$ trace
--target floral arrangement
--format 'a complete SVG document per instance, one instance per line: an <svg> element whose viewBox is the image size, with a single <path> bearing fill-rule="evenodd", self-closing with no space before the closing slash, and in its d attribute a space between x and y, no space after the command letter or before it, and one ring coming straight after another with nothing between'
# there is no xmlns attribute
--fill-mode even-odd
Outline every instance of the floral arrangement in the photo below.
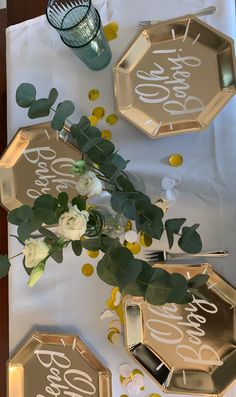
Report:
<svg viewBox="0 0 236 397"><path fill-rule="evenodd" d="M77 190L79 194L70 201L66 192L60 192L57 198L47 194L43 194L35 200L33 206L24 205L9 212L8 221L17 226L17 239L23 246L23 265L29 276L29 285L33 286L44 273L47 261L51 258L58 262L63 262L63 249L70 245L75 255L80 256L83 248L93 251L101 250L104 254L103 258L97 263L97 274L103 281L112 286L119 287L120 291L135 296L142 296L151 304L160 305L170 302L183 304L191 301L193 293L198 294L198 289L207 281L208 276L203 274L196 276L189 280L177 273L171 274L160 268L152 268L147 262L135 258L131 252L120 243L119 239L103 234L103 217L98 208L88 207L87 199L92 196L101 193L103 186L110 192L110 205L115 212L134 222L138 233L141 232L150 237L160 240L165 231L171 249L175 238L179 239L178 244L183 251L190 253L200 252L202 247L201 239L197 231L199 224L185 226L186 218L180 218L163 220L164 214L162 209L153 204L148 196L141 192L136 190L124 171L128 163L116 150L113 142L101 138L101 132L98 128L91 126L89 119L83 116L78 123L70 123L68 118L75 110L74 104L68 100L59 103L55 110L53 106L59 96L56 89L52 88L47 98L36 99L36 89L32 84L24 83L17 88L16 95L17 104L24 108L28 108L28 115L31 119L48 116L52 110L54 113L51 124L52 128L58 131L62 130L65 124L69 124L70 133L74 140L74 143L83 154L83 159L75 163L72 171L78 175ZM0 276L4 277L8 272L11 266L10 261L6 256L0 256ZM54 231L50 230L51 225Z"/></svg>

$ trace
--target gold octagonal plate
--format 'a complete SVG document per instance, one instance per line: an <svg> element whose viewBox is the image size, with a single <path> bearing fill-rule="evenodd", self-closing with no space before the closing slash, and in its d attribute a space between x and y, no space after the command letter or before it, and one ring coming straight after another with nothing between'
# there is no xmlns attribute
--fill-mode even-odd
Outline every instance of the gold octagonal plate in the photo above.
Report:
<svg viewBox="0 0 236 397"><path fill-rule="evenodd" d="M11 210L23 204L33 205L34 200L42 194L50 194L55 197L62 191L66 191L71 199L77 194L75 176L72 174L71 169L74 162L81 159L82 155L80 151L70 144L70 136L63 130L60 134L51 128L50 123L42 123L31 126L20 128L0 159L0 201L2 206L9 210Z"/></svg>
<svg viewBox="0 0 236 397"><path fill-rule="evenodd" d="M164 21L143 30L135 40L122 58L114 68L115 94L118 113L152 138L157 138L186 132L203 130L207 127L217 114L236 92L234 50L233 40L192 15L188 15L181 18Z"/></svg>
<svg viewBox="0 0 236 397"><path fill-rule="evenodd" d="M154 306L149 304L141 298L125 297L124 303L126 347L131 356L139 362L165 392L213 396L218 396L224 393L234 382L236 378L236 347L235 320L236 290L232 287L207 264L191 265L165 265L156 265L163 267L171 273L178 272L189 278L202 273L207 273L209 277L207 284L200 289L201 297L194 296L192 302L185 305L167 304L163 306Z"/></svg>
<svg viewBox="0 0 236 397"><path fill-rule="evenodd" d="M48 395L58 396L63 394L63 396L76 396L111 397L111 374L78 337L67 335L40 333L35 332L25 344L8 363L8 397L40 397Z"/></svg>

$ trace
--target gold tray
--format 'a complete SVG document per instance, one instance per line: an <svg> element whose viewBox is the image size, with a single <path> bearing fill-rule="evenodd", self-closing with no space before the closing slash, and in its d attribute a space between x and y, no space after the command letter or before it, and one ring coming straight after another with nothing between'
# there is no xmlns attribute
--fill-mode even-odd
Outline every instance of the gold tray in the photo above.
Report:
<svg viewBox="0 0 236 397"><path fill-rule="evenodd" d="M114 68L115 95L118 113L146 134L151 138L157 138L192 131L199 131L205 129L224 106L236 92L235 71L235 60L233 40L192 15L157 23L143 30L134 41L121 59Z"/></svg>
<svg viewBox="0 0 236 397"><path fill-rule="evenodd" d="M8 361L8 397L35 397L64 395L75 396L111 397L111 372L99 362L94 355L78 337L67 335L40 333L36 332L16 354L13 358Z"/></svg>
<svg viewBox="0 0 236 397"><path fill-rule="evenodd" d="M154 306L147 303L141 298L125 297L124 304L126 346L130 355L139 362L154 379L163 391L173 393L218 396L224 393L236 379L236 351L235 320L236 290L232 287L207 264L191 265L166 265L156 265L162 267L172 273L178 272L189 278L197 274L206 273L210 276L206 286L202 287L200 291L207 299L194 297L193 302L186 305L167 304L163 306Z"/></svg>
<svg viewBox="0 0 236 397"><path fill-rule="evenodd" d="M20 128L0 159L0 204L8 210L16 208L23 204L32 205L36 198L45 193L53 195L55 198L62 191L66 191L70 198L77 194L75 181L71 169L73 162L79 160L82 156L79 150L72 146L69 142L70 136L62 131L60 134L51 128L50 123L42 123L31 126Z"/></svg>

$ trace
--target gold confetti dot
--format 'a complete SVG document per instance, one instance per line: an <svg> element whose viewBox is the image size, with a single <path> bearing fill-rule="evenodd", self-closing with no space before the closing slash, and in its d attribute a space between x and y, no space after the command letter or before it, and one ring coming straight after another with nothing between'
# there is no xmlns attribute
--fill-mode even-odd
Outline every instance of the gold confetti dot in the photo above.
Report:
<svg viewBox="0 0 236 397"><path fill-rule="evenodd" d="M148 236L141 232L140 234L139 241L141 245L141 246L145 247L149 247L151 246L153 241L152 238Z"/></svg>
<svg viewBox="0 0 236 397"><path fill-rule="evenodd" d="M92 114L94 116L98 119L99 119L103 118L105 113L105 109L102 107L97 107L93 109Z"/></svg>
<svg viewBox="0 0 236 397"><path fill-rule="evenodd" d="M110 140L111 140L112 135L110 131L108 130L104 130L101 132L101 136L103 139Z"/></svg>
<svg viewBox="0 0 236 397"><path fill-rule="evenodd" d="M82 272L84 276L89 277L93 274L94 270L94 268L91 264L87 263L83 265L82 268Z"/></svg>
<svg viewBox="0 0 236 397"><path fill-rule="evenodd" d="M119 288L117 287L115 287L112 289L111 296L106 302L107 309L108 308L112 310L115 310L117 308L114 304L116 299L116 295L119 291Z"/></svg>
<svg viewBox="0 0 236 397"><path fill-rule="evenodd" d="M108 335L107 333L107 337L109 341L109 342L116 345L119 344L120 340L120 336L119 332L118 332L114 330L109 330Z"/></svg>
<svg viewBox="0 0 236 397"><path fill-rule="evenodd" d="M91 101L95 101L96 100L100 97L100 93L98 89L91 89L88 94L88 96Z"/></svg>
<svg viewBox="0 0 236 397"><path fill-rule="evenodd" d="M124 323L124 314L122 304L121 304L116 308L115 309L116 313L119 318L121 324L123 325Z"/></svg>
<svg viewBox="0 0 236 397"><path fill-rule="evenodd" d="M177 167L181 165L182 165L183 161L183 158L181 154L175 153L177 154L173 154L169 156L168 160L169 164L173 167Z"/></svg>
<svg viewBox="0 0 236 397"><path fill-rule="evenodd" d="M138 243L134 242L132 243L128 242L125 240L123 245L131 251L134 255L139 253L141 250L141 245Z"/></svg>
<svg viewBox="0 0 236 397"><path fill-rule="evenodd" d="M118 118L116 114L111 114L106 117L106 122L111 125L113 125L117 123L118 122Z"/></svg>
<svg viewBox="0 0 236 397"><path fill-rule="evenodd" d="M138 369L134 369L131 373L131 377L135 377L133 376L138 374L139 375L145 376L144 375L142 371Z"/></svg>
<svg viewBox="0 0 236 397"><path fill-rule="evenodd" d="M95 258L99 255L99 251L87 251L87 253L91 258Z"/></svg>
<svg viewBox="0 0 236 397"><path fill-rule="evenodd" d="M162 397L160 395L156 393L152 393L151 395L150 393L150 397Z"/></svg>
<svg viewBox="0 0 236 397"><path fill-rule="evenodd" d="M109 41L113 40L117 38L117 33L119 28L117 23L115 22L111 22L103 27L104 33L107 40Z"/></svg>
<svg viewBox="0 0 236 397"><path fill-rule="evenodd" d="M92 115L93 116L89 116L88 118L90 122L91 127L92 126L96 126L98 122L98 118L96 116Z"/></svg>
<svg viewBox="0 0 236 397"><path fill-rule="evenodd" d="M127 394L123 394L119 397L128 397L128 395Z"/></svg>

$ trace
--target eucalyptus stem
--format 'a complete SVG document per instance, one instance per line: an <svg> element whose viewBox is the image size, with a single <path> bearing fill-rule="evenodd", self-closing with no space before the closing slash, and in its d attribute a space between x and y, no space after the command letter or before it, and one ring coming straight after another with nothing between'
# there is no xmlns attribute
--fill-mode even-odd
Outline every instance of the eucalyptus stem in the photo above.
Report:
<svg viewBox="0 0 236 397"><path fill-rule="evenodd" d="M17 257L24 254L22 253L24 252L21 252L9 258L9 261L12 260Z"/></svg>

